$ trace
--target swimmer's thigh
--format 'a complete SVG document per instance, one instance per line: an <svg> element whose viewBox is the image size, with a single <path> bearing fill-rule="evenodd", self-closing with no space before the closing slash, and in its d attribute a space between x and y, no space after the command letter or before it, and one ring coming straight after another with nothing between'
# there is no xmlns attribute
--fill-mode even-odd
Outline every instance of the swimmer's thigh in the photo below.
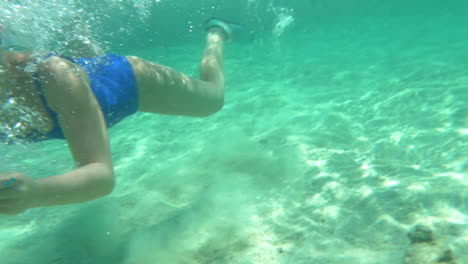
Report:
<svg viewBox="0 0 468 264"><path fill-rule="evenodd" d="M137 57L127 57L134 71L138 86L139 91L139 111L173 115L200 116L208 116L218 111L222 108L224 101L223 89L218 89L215 84L195 79L174 70L168 67L147 61Z"/></svg>

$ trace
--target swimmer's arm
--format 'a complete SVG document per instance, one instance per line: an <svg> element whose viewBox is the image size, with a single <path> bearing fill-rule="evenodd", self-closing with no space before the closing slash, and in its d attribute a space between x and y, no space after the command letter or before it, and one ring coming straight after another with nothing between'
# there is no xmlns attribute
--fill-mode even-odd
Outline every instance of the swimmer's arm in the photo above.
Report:
<svg viewBox="0 0 468 264"><path fill-rule="evenodd" d="M73 76L67 76L67 71L63 74L54 74L43 88L50 107L58 113L60 123L68 142L69 146L78 168L65 174L43 178L36 181L39 187L37 203L34 207L83 202L101 197L110 193L114 186L114 176L112 166L110 150L105 122L97 102L89 86L84 73L81 71L72 73ZM47 71L41 75L47 77ZM68 65L57 65L66 68Z"/></svg>
<svg viewBox="0 0 468 264"><path fill-rule="evenodd" d="M108 167L101 163L92 163L94 164L89 164L64 174L35 180L38 186L37 197L34 202L30 207L39 207L78 203L85 202L99 198L108 194L112 191L113 185L113 180L109 179L112 172Z"/></svg>

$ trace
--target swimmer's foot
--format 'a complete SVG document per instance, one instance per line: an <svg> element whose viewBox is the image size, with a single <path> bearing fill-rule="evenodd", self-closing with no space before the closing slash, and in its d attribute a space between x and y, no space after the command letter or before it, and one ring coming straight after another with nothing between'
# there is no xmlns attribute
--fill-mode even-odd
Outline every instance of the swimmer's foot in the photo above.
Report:
<svg viewBox="0 0 468 264"><path fill-rule="evenodd" d="M248 33L246 31L241 25L234 23L229 22L216 18L211 18L207 20L206 20L204 24L204 27L206 31L214 27L218 27L218 28L222 29L225 34L226 38L226 40L230 42L233 41L238 40L245 37Z"/></svg>

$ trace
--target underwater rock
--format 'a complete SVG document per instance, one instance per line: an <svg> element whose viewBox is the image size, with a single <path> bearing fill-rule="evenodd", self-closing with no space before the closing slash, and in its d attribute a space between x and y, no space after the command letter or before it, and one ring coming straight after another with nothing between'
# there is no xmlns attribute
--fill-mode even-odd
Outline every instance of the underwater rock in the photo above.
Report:
<svg viewBox="0 0 468 264"><path fill-rule="evenodd" d="M412 244L417 243L432 242L433 240L433 234L431 228L427 226L418 224L414 227L408 232L408 236Z"/></svg>
<svg viewBox="0 0 468 264"><path fill-rule="evenodd" d="M432 229L430 227L423 225L415 225L408 233L408 237L410 240L411 244L406 250L404 260L404 264L456 264L454 258L453 253L451 249L444 246L439 245L434 238Z"/></svg>
<svg viewBox="0 0 468 264"><path fill-rule="evenodd" d="M406 251L404 259L404 264L456 264L454 259L453 254L451 249L445 249L441 247L435 243L417 243L419 244L414 244L409 247Z"/></svg>

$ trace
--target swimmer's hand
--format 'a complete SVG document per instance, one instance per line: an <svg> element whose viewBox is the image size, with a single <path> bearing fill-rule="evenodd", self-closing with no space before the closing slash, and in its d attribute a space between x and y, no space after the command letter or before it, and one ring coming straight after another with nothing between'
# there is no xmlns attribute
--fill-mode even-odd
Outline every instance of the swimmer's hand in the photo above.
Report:
<svg viewBox="0 0 468 264"><path fill-rule="evenodd" d="M0 174L0 214L12 215L21 213L28 209L32 207L35 201L36 194L38 191L38 186L36 182L23 173L16 173L12 173Z"/></svg>

